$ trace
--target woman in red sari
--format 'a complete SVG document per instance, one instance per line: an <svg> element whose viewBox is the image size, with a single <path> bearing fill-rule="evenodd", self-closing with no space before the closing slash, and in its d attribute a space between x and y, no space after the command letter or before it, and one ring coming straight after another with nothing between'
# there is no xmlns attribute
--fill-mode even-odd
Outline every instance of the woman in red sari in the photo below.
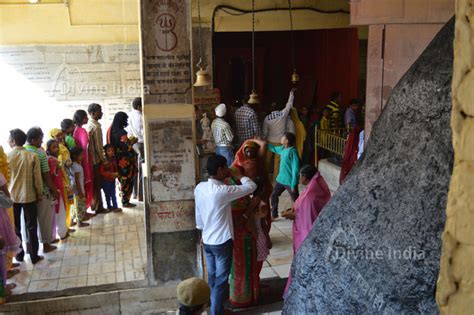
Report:
<svg viewBox="0 0 474 315"><path fill-rule="evenodd" d="M237 169L244 175L256 181L259 187L252 197L247 196L235 201L231 204L234 227L234 239L233 260L230 278L230 300L231 304L239 307L246 307L257 303L259 287L259 275L264 261L260 258L258 244L258 231L262 229L267 236L270 228L267 227L266 220L260 220L253 215L247 218L244 214L250 207L256 213L266 206L268 214L270 214L268 207L268 198L271 192L267 193L268 188L266 184L268 177L262 172L264 168L263 163L265 155L265 145L259 145L257 140L246 140L237 153L232 168ZM240 184L236 179L230 178L226 184L235 185ZM269 247L269 242L262 245Z"/></svg>
<svg viewBox="0 0 474 315"><path fill-rule="evenodd" d="M73 133L73 137L75 141L76 145L82 148L84 153L84 157L82 165L84 172L84 186L86 201L86 208L90 207L92 201L93 189L92 157L88 149L89 141L89 137L87 131L82 126L88 123L88 118L87 113L83 110L78 110L74 113L73 120L76 126L76 127Z"/></svg>

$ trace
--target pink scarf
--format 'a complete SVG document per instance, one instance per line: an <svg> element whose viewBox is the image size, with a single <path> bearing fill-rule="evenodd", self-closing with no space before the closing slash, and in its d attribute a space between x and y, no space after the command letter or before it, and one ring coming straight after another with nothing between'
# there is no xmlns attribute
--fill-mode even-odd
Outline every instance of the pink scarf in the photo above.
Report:
<svg viewBox="0 0 474 315"><path fill-rule="evenodd" d="M330 200L331 196L330 191L323 177L322 177L318 171L313 177L303 192L299 196L294 205L296 216L293 225L293 244L294 254L295 254L311 230L315 221L326 203ZM284 292L284 298L286 294L291 282L291 275L290 273Z"/></svg>
<svg viewBox="0 0 474 315"><path fill-rule="evenodd" d="M304 240L311 230L314 222L325 205L329 201L331 197L330 191L323 177L322 177L318 171L313 177L305 189L294 203L294 207L296 215L293 225L293 243L294 253L296 253Z"/></svg>

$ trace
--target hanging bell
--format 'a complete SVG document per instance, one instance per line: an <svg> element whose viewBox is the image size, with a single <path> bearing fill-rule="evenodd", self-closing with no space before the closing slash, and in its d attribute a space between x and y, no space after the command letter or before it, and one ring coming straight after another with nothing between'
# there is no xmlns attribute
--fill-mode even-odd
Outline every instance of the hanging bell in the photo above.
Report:
<svg viewBox="0 0 474 315"><path fill-rule="evenodd" d="M294 85L295 84L299 82L299 76L296 72L296 70L295 68L291 76L291 81Z"/></svg>
<svg viewBox="0 0 474 315"><path fill-rule="evenodd" d="M208 86L212 84L211 78L208 72L205 68L205 67L200 66L199 69L196 74L196 80L193 86L198 87L204 86Z"/></svg>
<svg viewBox="0 0 474 315"><path fill-rule="evenodd" d="M248 104L257 104L261 103L259 101L258 95L254 89L250 95L249 99Z"/></svg>

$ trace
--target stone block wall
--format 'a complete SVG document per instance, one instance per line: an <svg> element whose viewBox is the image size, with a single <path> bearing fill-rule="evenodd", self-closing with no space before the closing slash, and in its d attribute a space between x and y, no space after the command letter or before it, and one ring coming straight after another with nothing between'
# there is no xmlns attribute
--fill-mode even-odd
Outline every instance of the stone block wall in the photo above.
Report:
<svg viewBox="0 0 474 315"><path fill-rule="evenodd" d="M74 111L78 109L86 109L91 102L100 103L103 107L104 116L101 121L104 131L110 126L114 115L117 111L131 111L131 100L142 94L142 86L140 77L139 48L138 44L116 45L92 45L38 45L0 46L0 83L2 87L2 114L10 118L3 121L0 127L1 144L11 129L16 128L26 129L37 124L47 132L54 127L58 127L61 120L67 117L71 118Z"/></svg>
<svg viewBox="0 0 474 315"><path fill-rule="evenodd" d="M441 267L437 289L437 302L442 314L471 314L474 303L474 204L472 200L474 193L474 187L473 183L474 173L474 84L473 60L474 46L473 42L474 34L473 28L474 24L472 13L472 1L466 0L456 0L456 21L454 47L454 69L452 87L452 93L453 97L451 122L455 160L453 174L451 180L446 213L448 218L443 236L443 251L441 259Z"/></svg>

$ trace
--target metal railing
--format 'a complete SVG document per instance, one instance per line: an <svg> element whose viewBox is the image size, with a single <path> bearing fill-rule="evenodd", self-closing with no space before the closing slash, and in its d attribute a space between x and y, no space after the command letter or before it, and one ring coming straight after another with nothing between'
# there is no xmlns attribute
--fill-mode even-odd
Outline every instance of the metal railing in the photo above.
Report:
<svg viewBox="0 0 474 315"><path fill-rule="evenodd" d="M326 150L342 157L344 152L344 148L347 140L347 136L350 130L346 128L321 129L320 129L316 128L315 131L315 160L317 164L318 158L318 147Z"/></svg>

